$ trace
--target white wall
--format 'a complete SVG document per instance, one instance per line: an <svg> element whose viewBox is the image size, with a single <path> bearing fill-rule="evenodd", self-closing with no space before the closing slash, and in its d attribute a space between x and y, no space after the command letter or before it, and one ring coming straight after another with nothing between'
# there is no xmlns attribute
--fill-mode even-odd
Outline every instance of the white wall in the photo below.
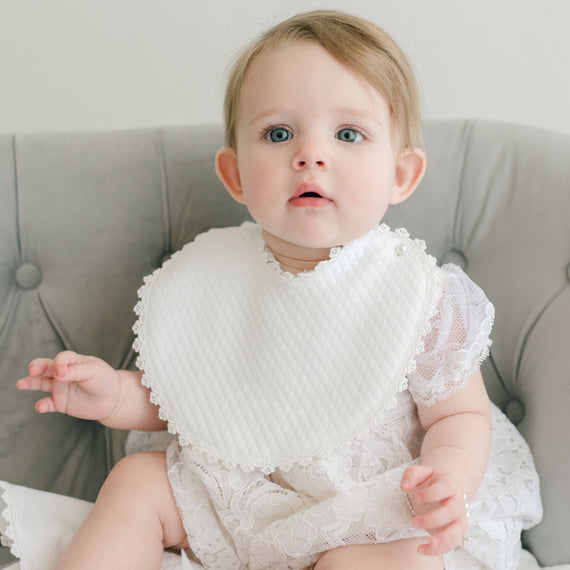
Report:
<svg viewBox="0 0 570 570"><path fill-rule="evenodd" d="M224 71L235 50L259 31L297 11L328 7L348 10L379 23L399 41L416 67L423 91L424 115L429 118L477 117L526 123L570 132L570 0L327 0L18 0L0 0L0 132L60 131L119 128L220 121Z"/></svg>

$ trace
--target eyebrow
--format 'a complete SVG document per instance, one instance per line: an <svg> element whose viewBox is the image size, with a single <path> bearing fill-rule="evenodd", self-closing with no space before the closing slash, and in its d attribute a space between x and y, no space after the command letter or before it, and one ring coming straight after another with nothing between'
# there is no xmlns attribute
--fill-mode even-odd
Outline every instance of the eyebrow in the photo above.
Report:
<svg viewBox="0 0 570 570"><path fill-rule="evenodd" d="M282 113L282 111L276 110L268 110L270 111L255 114L251 120L246 124L251 125L257 122L262 122L275 115Z"/></svg>
<svg viewBox="0 0 570 570"><path fill-rule="evenodd" d="M342 107L335 110L340 115L346 115L350 117L355 117L358 119L374 122L383 128L384 125L377 114L371 114L367 112L361 112L360 108L348 107Z"/></svg>
<svg viewBox="0 0 570 570"><path fill-rule="evenodd" d="M363 120L368 122L372 122L385 129L384 123L377 116L367 112L363 112L357 107L340 107L332 110L332 113L339 116L347 116L349 120L352 118L359 120ZM288 114L290 111L278 109L269 109L268 111L264 111L253 116L253 118L247 122L249 126L258 122L263 122L274 116L278 116L284 114Z"/></svg>

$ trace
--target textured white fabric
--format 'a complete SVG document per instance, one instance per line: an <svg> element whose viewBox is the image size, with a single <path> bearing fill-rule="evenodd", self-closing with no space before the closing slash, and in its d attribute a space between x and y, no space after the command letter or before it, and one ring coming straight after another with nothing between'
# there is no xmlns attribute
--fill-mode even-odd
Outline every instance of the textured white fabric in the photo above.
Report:
<svg viewBox="0 0 570 570"><path fill-rule="evenodd" d="M268 256L260 227L248 221L240 227L209 230L190 243L151 276L141 288L135 348L140 352L138 364L144 372L143 383L152 389L154 402L159 404L172 432L179 433L181 444L229 467L237 465L246 470L260 469L266 473L307 463L353 441L381 420L384 410L395 403L395 396L407 386L406 375L415 368L415 357L425 350L421 338L429 331L446 275L425 252L425 244L410 239L404 230L391 231L384 225L334 251L331 258L313 270L295 277L283 273L275 263L266 263Z"/></svg>
<svg viewBox="0 0 570 570"><path fill-rule="evenodd" d="M298 463L268 474L262 469L246 470L212 457L205 457L201 450L174 439L168 449L169 476L193 552L206 569L299 569L311 567L325 550L353 543L373 543L423 535L412 528L411 519L399 488L403 470L417 459L423 434L418 422L415 402L432 405L464 388L488 351L494 310L484 293L455 266L445 266L444 289L431 318L423 325L421 347L415 351L414 363L392 405L384 410L383 421L351 441L308 463ZM445 556L446 569L517 569L521 550L520 531L538 522L542 516L538 483L529 449L516 430L500 412L493 406L493 447L485 480L472 504L472 514L465 547ZM265 269L269 263L280 278L284 277L269 258L259 250L256 261ZM361 295L376 287L376 278L368 279L361 274L359 278L364 283ZM348 373L345 382L349 388L356 385L355 375ZM343 253L347 258L353 253L345 247ZM404 282L399 286L406 292L408 284ZM367 257L361 257L362 266L366 266ZM309 310L306 321L314 318Z"/></svg>
<svg viewBox="0 0 570 570"><path fill-rule="evenodd" d="M431 319L423 331L422 350L416 350L414 362L407 375L407 387L396 394L393 405L384 411L383 421L337 449L306 464L295 464L268 474L261 469L245 470L205 456L195 448L181 445L178 438L172 439L167 452L169 477L195 559L207 570L277 570L309 568L325 550L348 544L384 542L423 534L412 528L411 519L399 488L402 471L417 459L423 434L418 423L415 402L431 405L464 388L488 349L494 309L480 289L454 266L444 266L445 286ZM538 567L529 555L521 559L520 531L539 522L541 515L538 479L528 447L517 431L497 408L493 407L493 440L490 460L482 486L471 504L470 525L464 547L445 555L445 569L533 570ZM33 535L29 535L28 521L34 508L43 502L43 493L26 491L24 504L9 493L3 493L3 535L13 547L43 535L37 523ZM266 252L258 251L262 266L269 265L280 279L284 278ZM347 374L347 383L353 382L353 375ZM367 287L374 287L376 282L368 281ZM43 548L51 548L48 540Z"/></svg>
<svg viewBox="0 0 570 570"><path fill-rule="evenodd" d="M2 545L10 548L12 554L19 558L22 570L44 570L52 568L79 526L89 512L92 505L85 501L14 485L0 481L0 530Z"/></svg>

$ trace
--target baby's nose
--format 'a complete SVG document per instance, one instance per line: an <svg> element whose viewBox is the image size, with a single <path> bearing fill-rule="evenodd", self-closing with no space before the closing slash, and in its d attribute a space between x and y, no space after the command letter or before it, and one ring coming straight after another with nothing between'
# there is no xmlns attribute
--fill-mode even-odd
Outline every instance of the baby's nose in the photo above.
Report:
<svg viewBox="0 0 570 570"><path fill-rule="evenodd" d="M306 160L300 159L296 162L298 167L314 166L318 166L320 167L325 166L325 161L321 159L310 160Z"/></svg>
<svg viewBox="0 0 570 570"><path fill-rule="evenodd" d="M322 146L313 141L307 141L307 142L300 144L293 158L293 166L298 169L311 168L317 167L322 168L328 165L328 160L322 147Z"/></svg>

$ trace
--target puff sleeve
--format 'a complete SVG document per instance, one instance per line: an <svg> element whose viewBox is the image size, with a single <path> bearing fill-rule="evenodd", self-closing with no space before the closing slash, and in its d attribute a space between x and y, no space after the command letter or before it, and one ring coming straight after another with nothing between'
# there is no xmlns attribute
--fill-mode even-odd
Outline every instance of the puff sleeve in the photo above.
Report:
<svg viewBox="0 0 570 570"><path fill-rule="evenodd" d="M408 389L416 403L430 406L449 397L465 387L474 373L488 354L491 343L489 338L494 318L494 308L481 289L457 266L449 264L442 267L449 275L439 304L439 308L431 323L432 329L424 339L425 351L416 357L416 370L408 375Z"/></svg>

